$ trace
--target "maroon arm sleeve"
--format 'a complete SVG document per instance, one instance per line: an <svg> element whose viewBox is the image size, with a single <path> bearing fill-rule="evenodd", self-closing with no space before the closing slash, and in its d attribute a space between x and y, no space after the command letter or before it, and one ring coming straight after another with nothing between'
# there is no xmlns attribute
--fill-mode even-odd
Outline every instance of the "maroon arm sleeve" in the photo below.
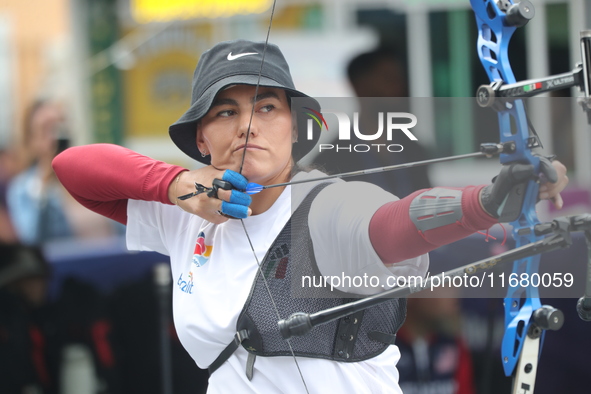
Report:
<svg viewBox="0 0 591 394"><path fill-rule="evenodd" d="M388 203L378 209L370 221L369 232L371 243L384 264L389 265L424 254L440 246L460 240L477 231L487 229L499 221L488 214L480 207L479 193L483 186L470 186L462 189L462 219L455 223L432 229L424 232L420 232L410 218L409 211L412 200L426 190L420 190L398 201Z"/></svg>
<svg viewBox="0 0 591 394"><path fill-rule="evenodd" d="M72 196L86 208L124 224L127 222L127 200L131 199L160 202L166 204L171 204L168 198L168 187L178 174L186 169L149 158L117 145L105 144L95 144L70 148L60 154L54 159L52 164L57 177Z"/></svg>

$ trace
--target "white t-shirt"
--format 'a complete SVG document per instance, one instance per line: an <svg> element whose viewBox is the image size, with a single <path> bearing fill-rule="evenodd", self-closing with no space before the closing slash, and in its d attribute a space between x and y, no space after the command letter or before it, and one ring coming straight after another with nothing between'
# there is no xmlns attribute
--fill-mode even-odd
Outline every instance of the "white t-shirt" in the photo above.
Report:
<svg viewBox="0 0 591 394"><path fill-rule="evenodd" d="M127 241L128 249L155 251L170 256L173 281L173 308L174 320L180 341L199 367L207 368L233 339L238 317L248 296L257 272L258 266L240 220L231 220L219 225L215 225L195 215L188 214L177 207L153 202L130 200L128 206ZM352 182L338 181L322 190L311 206L309 225L318 266L323 275L374 275L384 278L394 275L425 274L428 266L427 255L398 264L393 268L384 267L371 245L368 233L369 220L378 208L396 197L371 184ZM355 363L342 363L321 359L298 357L298 364L310 392L369 393L381 392L400 393L396 364L400 356L397 346L390 346L384 353L369 360ZM248 352L241 347L209 378L209 393L301 393L305 391L293 357L256 357L252 382L247 379L245 373ZM258 260L262 261L268 249L302 200L317 183L307 183L287 187L269 210L243 220L255 250ZM299 173L294 180L320 177L322 173L314 171L310 173ZM341 289L365 293L367 289Z"/></svg>

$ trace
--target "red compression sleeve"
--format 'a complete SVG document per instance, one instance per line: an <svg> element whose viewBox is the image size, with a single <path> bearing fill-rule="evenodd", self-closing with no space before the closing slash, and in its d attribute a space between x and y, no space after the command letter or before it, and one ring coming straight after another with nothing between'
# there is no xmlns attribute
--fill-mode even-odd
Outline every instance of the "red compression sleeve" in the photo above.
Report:
<svg viewBox="0 0 591 394"><path fill-rule="evenodd" d="M62 184L76 200L89 209L124 224L127 222L127 200L131 199L160 202L166 204L171 204L168 197L168 187L178 173L187 170L181 167L168 164L142 155L120 146L108 144L95 144L70 148L58 155L53 161L53 168Z"/></svg>
<svg viewBox="0 0 591 394"><path fill-rule="evenodd" d="M480 191L485 185L480 186L470 186L462 189L462 219L458 222L429 230L423 233L418 230L409 215L409 209L413 199L427 190L420 190L400 200L386 204L378 209L370 221L369 232L371 243L384 264L389 265L424 254L440 246L460 240L477 231L487 229L499 221L487 214L481 207L479 197Z"/></svg>

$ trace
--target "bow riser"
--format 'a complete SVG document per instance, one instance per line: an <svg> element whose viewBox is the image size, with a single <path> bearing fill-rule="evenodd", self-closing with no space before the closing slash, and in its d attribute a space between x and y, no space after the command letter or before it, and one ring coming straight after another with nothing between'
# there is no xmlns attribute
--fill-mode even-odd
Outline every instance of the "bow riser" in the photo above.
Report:
<svg viewBox="0 0 591 394"><path fill-rule="evenodd" d="M491 83L511 84L516 82L509 60L508 53L509 42L517 27L509 22L507 12L514 5L512 1L503 1L501 10L496 1L470 0L475 13L479 34L477 42L478 54ZM504 301L506 329L502 344L502 359L505 373L508 377L514 373L533 321L532 315L541 305L537 287L510 287ZM533 164L535 173L539 173L539 159L533 155L531 149L538 146L537 140L531 138L524 103L520 100L506 101L497 106L501 144L508 144L513 147L510 153L501 153L500 160L502 164L517 162ZM510 223L513 228L513 236L518 247L540 240L542 236L536 236L533 230L534 226L539 223L535 210L538 196L539 185L534 181L530 181L525 189L519 192L525 193L518 216ZM540 255L515 261L512 273L521 274L530 274L538 271ZM534 348L539 349L539 344L535 343Z"/></svg>

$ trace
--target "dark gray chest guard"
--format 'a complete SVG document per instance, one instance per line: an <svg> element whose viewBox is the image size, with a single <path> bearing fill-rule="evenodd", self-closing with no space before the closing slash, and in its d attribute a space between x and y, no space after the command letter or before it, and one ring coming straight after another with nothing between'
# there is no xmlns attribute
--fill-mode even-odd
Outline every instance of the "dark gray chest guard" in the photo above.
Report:
<svg viewBox="0 0 591 394"><path fill-rule="evenodd" d="M252 355L269 357L274 356L292 356L289 344L281 337L277 322L296 312L312 313L356 300L349 294L336 291L330 291L330 287L302 287L302 277L317 277L316 284L320 282L308 226L308 215L313 200L328 183L316 186L306 197L279 234L263 259L249 296L239 317L235 339L220 355L209 368L211 373L227 360L240 344ZM394 342L395 334L404 321L406 310L406 299L390 299L385 302L339 320L315 327L307 335L290 339L291 348L296 356L320 358L343 362L357 362L371 358L381 353ZM246 374L251 377L254 359L251 355ZM270 297L262 275L266 278L273 300ZM279 317L273 306L273 301L278 308Z"/></svg>

